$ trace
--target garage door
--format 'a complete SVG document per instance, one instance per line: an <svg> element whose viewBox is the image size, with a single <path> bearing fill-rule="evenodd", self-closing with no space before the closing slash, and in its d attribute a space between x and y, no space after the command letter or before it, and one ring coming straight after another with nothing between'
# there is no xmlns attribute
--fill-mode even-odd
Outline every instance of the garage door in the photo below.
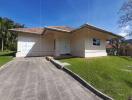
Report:
<svg viewBox="0 0 132 100"><path fill-rule="evenodd" d="M18 42L17 51L18 51L16 55L18 57L34 56L42 56L53 55L54 53L54 40L52 34L50 36L50 34L44 37L40 37L39 35L31 35L27 34L23 35L24 34L18 36Z"/></svg>
<svg viewBox="0 0 132 100"><path fill-rule="evenodd" d="M25 55L31 56L32 53L33 55L33 53L32 49L35 43L35 42L30 41L30 38L29 40L25 42L21 42L20 44L21 46L21 50L23 54L23 56L27 56Z"/></svg>
<svg viewBox="0 0 132 100"><path fill-rule="evenodd" d="M40 51L41 44L40 43L40 38L36 37L19 37L18 42L18 49L19 55L23 57L28 56L40 56L38 54Z"/></svg>

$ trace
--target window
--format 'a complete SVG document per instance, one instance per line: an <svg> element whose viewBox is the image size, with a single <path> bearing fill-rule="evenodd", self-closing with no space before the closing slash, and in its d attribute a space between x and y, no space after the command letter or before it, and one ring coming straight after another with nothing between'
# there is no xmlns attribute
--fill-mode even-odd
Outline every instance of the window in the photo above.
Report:
<svg viewBox="0 0 132 100"><path fill-rule="evenodd" d="M93 45L100 46L100 39L93 38Z"/></svg>

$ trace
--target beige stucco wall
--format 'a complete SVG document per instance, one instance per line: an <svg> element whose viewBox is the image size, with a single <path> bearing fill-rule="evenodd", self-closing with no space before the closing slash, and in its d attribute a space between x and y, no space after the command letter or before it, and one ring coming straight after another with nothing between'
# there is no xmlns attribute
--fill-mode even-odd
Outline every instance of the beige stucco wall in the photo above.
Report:
<svg viewBox="0 0 132 100"><path fill-rule="evenodd" d="M53 55L54 53L54 46L53 42L54 44L53 34L47 34L43 36L39 35L32 34L28 33L27 34L25 33L18 33L18 39L17 48L17 52L16 57L20 57L31 56L40 56Z"/></svg>
<svg viewBox="0 0 132 100"><path fill-rule="evenodd" d="M108 39L108 35L95 30L90 29L86 28L83 29L83 30L85 33L85 57L94 57L103 56L107 56L106 49L106 40ZM100 40L100 45L99 46L93 45L93 38L101 39Z"/></svg>
<svg viewBox="0 0 132 100"><path fill-rule="evenodd" d="M71 34L71 54L74 56L84 57L85 43L85 37L84 33L80 30L76 31Z"/></svg>
<svg viewBox="0 0 132 100"><path fill-rule="evenodd" d="M16 55L17 57L34 56L43 56L52 55L59 56L62 54L72 54L73 56L86 57L92 57L103 56L107 56L106 49L106 40L107 40L114 37L113 36L103 32L98 31L91 29L85 27L85 28L80 29L71 33L62 32L56 31L46 31L45 35L37 35L29 33L19 33L18 36L18 51ZM100 40L101 43L100 46L94 46L93 43L93 38L101 39Z"/></svg>
<svg viewBox="0 0 132 100"><path fill-rule="evenodd" d="M72 34L64 32L59 32L58 31L54 32L55 36L54 37L56 42L55 47L55 54L53 55L58 56L60 56L62 54L70 54L71 53L71 49L70 45L71 47L70 40L70 35Z"/></svg>
<svg viewBox="0 0 132 100"><path fill-rule="evenodd" d="M101 32L96 30L85 28L83 30L85 34L85 57L96 57L100 56L98 57L103 56L107 56L106 47L108 38L109 39L114 38L114 36L110 35L107 33ZM99 46L93 45L93 38L101 39L100 40L100 45Z"/></svg>
<svg viewBox="0 0 132 100"><path fill-rule="evenodd" d="M82 28L82 29L76 31L72 33L71 40L71 54L75 56L86 57L94 57L103 56L107 56L106 49L106 40L113 38L115 37L111 35L110 35L107 33L102 32L91 29L86 28ZM101 39L100 40L100 46L97 46L93 45L93 38Z"/></svg>

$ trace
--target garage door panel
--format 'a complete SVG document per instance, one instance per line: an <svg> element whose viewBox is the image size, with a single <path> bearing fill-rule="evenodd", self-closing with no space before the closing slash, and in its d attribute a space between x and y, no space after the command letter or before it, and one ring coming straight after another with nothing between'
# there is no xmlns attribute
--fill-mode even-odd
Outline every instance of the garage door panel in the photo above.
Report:
<svg viewBox="0 0 132 100"><path fill-rule="evenodd" d="M54 51L53 50L53 42L52 44L53 40L52 42L53 39L50 39L37 36L19 36L18 39L18 50L17 48L18 52L17 55L22 57L29 56L41 56L48 55L52 55Z"/></svg>

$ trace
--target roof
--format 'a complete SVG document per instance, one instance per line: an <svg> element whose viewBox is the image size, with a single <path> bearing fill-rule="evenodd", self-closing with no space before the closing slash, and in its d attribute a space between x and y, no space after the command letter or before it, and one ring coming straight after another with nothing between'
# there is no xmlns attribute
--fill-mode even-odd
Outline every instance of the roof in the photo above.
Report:
<svg viewBox="0 0 132 100"><path fill-rule="evenodd" d="M48 26L47 28L54 30L62 31L71 32L73 29L74 31L74 28L67 26Z"/></svg>
<svg viewBox="0 0 132 100"><path fill-rule="evenodd" d="M43 34L44 28L15 28L13 29L9 29L10 31L21 32L32 33L36 34L40 34L41 36L42 32Z"/></svg>
<svg viewBox="0 0 132 100"><path fill-rule="evenodd" d="M9 29L10 31L21 32L32 33L41 35L44 31L44 30L48 29L49 30L59 31L70 32L74 29L73 28L66 26L47 26L49 27L41 28L19 28Z"/></svg>
<svg viewBox="0 0 132 100"><path fill-rule="evenodd" d="M71 27L67 26L50 26L42 28L20 28L10 29L10 31L21 32L32 33L41 35L41 33L42 35L44 31L47 30L59 31L66 32L73 32L81 29L85 27L89 27L88 28L103 32L107 33L114 36L122 38L122 36L118 35L113 33L100 28L98 28L92 25L86 24L85 24L81 26L80 27L75 29Z"/></svg>
<svg viewBox="0 0 132 100"><path fill-rule="evenodd" d="M109 44L108 45L107 43L106 48L110 48L108 49L113 48L113 46Z"/></svg>
<svg viewBox="0 0 132 100"><path fill-rule="evenodd" d="M102 32L107 33L114 36L122 38L123 37L112 32L107 31L103 29L97 27L86 23L87 24L85 24L81 26L75 30L74 31L81 29L85 27L89 27L87 28L92 29Z"/></svg>

